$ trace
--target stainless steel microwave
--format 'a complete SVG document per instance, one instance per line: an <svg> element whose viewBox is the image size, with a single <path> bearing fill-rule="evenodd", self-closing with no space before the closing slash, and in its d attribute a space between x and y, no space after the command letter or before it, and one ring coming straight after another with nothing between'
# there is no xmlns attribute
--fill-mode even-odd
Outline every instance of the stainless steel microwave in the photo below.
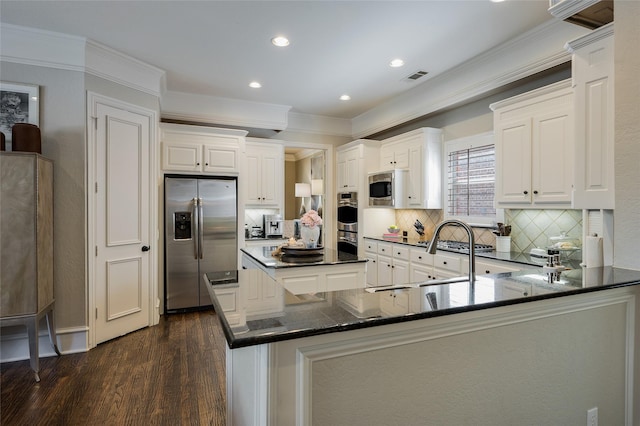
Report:
<svg viewBox="0 0 640 426"><path fill-rule="evenodd" d="M381 207L402 208L406 208L406 189L408 174L408 170L396 169L394 170L372 173L368 175L369 196L369 206L374 207Z"/></svg>

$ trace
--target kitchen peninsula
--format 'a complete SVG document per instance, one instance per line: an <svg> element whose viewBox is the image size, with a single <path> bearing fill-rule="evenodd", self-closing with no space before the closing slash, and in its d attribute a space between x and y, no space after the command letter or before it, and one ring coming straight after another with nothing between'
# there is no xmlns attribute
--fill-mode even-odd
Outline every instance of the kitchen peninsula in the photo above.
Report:
<svg viewBox="0 0 640 426"><path fill-rule="evenodd" d="M358 287L364 288L367 259L344 253L326 247L314 251L317 255L309 256L289 257L272 254L279 246L263 246L261 247L248 247L241 249L242 255L242 265L244 269L259 269L286 289L293 294L340 290Z"/></svg>
<svg viewBox="0 0 640 426"><path fill-rule="evenodd" d="M638 332L637 305L640 294L640 271L606 267L565 271L559 283L546 283L540 268L480 277L472 287L468 282L433 285L414 283L387 290L361 288L294 295L284 289L279 310L255 315L243 300L243 290L263 272L257 270L239 271L238 283L213 285L204 278L227 339L227 380L228 424L324 425L329 424L444 424L579 424L590 407L598 405L602 424L631 424L632 407L633 333ZM231 290L238 292L238 309L244 309L245 327L230 327L219 297ZM403 294L409 299L410 312L400 315L393 311L393 299ZM532 292L515 297L503 288L515 285L529 286ZM614 316L615 324L602 319Z"/></svg>

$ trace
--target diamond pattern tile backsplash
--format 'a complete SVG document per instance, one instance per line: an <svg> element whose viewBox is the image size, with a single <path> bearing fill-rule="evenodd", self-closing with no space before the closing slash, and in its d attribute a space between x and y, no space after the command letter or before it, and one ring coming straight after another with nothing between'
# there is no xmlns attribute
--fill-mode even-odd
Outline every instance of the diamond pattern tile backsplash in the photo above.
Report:
<svg viewBox="0 0 640 426"><path fill-rule="evenodd" d="M532 248L538 247L543 248L549 246L549 237L558 236L564 231L568 236L581 240L583 227L582 210L505 210L505 221L512 226L512 251L527 252Z"/></svg>
<svg viewBox="0 0 640 426"><path fill-rule="evenodd" d="M549 246L549 237L557 236L564 232L569 236L581 239L583 223L582 222L582 210L505 210L505 223L512 226L511 239L511 250L518 252L529 252L531 248L539 247L543 248ZM407 231L408 238L420 238L413 226L416 220L420 220L424 226L425 230L424 240L430 240L437 224L443 220L443 210L396 210L396 225L403 231ZM440 238L446 240L467 241L466 231L458 227L446 227L441 231ZM488 228L474 228L474 236L477 243L495 246L495 235Z"/></svg>

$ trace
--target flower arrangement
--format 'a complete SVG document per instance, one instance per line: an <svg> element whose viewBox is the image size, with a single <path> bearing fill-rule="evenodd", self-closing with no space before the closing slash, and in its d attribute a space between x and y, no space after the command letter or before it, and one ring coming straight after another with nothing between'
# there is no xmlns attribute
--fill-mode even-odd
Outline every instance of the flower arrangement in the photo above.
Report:
<svg viewBox="0 0 640 426"><path fill-rule="evenodd" d="M301 221L302 225L313 228L317 225L322 225L323 222L322 219L317 212L318 211L313 210L309 210L308 212L304 214L301 218Z"/></svg>

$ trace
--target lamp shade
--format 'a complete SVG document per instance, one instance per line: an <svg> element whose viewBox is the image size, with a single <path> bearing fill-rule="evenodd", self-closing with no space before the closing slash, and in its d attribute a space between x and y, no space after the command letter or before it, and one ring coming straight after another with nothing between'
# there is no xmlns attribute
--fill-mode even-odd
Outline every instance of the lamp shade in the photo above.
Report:
<svg viewBox="0 0 640 426"><path fill-rule="evenodd" d="M323 184L323 180L321 179L312 179L311 182L311 194L314 195L323 195L324 191Z"/></svg>
<svg viewBox="0 0 640 426"><path fill-rule="evenodd" d="M310 197L311 195L311 185L308 183L295 183L295 197Z"/></svg>

